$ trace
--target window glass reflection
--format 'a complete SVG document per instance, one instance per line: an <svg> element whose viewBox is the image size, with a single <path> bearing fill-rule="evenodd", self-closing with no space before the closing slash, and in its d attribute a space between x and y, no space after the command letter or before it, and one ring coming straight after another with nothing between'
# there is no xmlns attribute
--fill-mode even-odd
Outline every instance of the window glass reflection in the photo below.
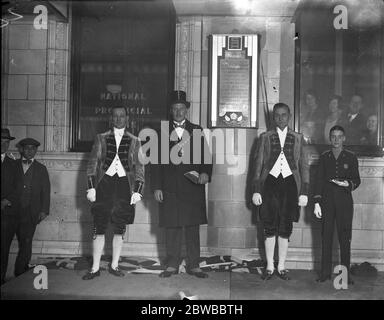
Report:
<svg viewBox="0 0 384 320"><path fill-rule="evenodd" d="M332 126L339 125L344 127L346 134L346 145L355 146L379 146L381 139L382 106L380 100L383 77L382 73L383 29L382 22L374 24L357 24L351 19L347 29L336 30L333 25L333 7L329 6L325 8L307 8L299 15L296 25L300 35L300 45L299 65L300 89L295 91L300 95L299 103L295 106L300 110L295 112L298 117L297 125L299 131L303 133L305 141L309 144L329 144L329 131ZM348 8L353 16L355 8Z"/></svg>

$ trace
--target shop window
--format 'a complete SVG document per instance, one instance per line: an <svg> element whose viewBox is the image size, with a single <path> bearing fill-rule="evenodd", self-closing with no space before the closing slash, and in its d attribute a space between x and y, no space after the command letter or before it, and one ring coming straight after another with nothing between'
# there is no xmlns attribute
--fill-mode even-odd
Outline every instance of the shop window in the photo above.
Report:
<svg viewBox="0 0 384 320"><path fill-rule="evenodd" d="M298 7L294 20L296 27L295 42L296 46L295 61L295 128L303 134L308 144L315 145L320 152L329 146L329 129L336 124L343 126L346 131L346 146L361 156L379 156L383 154L383 131L384 127L383 116L383 87L384 83L383 70L383 18L382 14L384 5L382 1L333 1L328 3L316 1L303 1L302 5Z"/></svg>
<svg viewBox="0 0 384 320"><path fill-rule="evenodd" d="M72 123L72 151L89 151L96 134L106 131L111 126L110 119L110 113L113 106L125 106L129 116L128 127L132 133L137 134L144 127L150 127L155 128L159 122L167 117L167 101L168 93L173 87L175 20L174 10L171 1L150 2L128 1L73 1L72 49Z"/></svg>

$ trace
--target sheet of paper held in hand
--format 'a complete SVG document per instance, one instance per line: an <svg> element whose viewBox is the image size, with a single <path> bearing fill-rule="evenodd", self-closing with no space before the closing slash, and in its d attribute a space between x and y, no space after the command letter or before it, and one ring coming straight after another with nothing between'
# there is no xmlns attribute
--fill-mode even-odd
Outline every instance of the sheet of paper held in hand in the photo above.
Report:
<svg viewBox="0 0 384 320"><path fill-rule="evenodd" d="M198 184L199 174L198 172L194 171L191 171L187 172L183 175L191 181L196 184Z"/></svg>

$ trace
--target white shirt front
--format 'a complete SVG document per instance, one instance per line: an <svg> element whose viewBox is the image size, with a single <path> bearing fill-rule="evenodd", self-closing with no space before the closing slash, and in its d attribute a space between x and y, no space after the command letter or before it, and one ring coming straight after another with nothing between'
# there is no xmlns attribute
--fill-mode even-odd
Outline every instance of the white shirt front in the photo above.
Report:
<svg viewBox="0 0 384 320"><path fill-rule="evenodd" d="M273 167L269 173L276 178L281 174L282 174L283 178L285 178L293 174L290 168L284 153L283 149L287 135L288 127L287 127L283 130L277 127L277 131L279 138L280 142L281 150L280 154Z"/></svg>
<svg viewBox="0 0 384 320"><path fill-rule="evenodd" d="M1 153L1 162L3 163L4 160L6 155L4 152L2 155Z"/></svg>
<svg viewBox="0 0 384 320"><path fill-rule="evenodd" d="M348 114L348 118L349 122L351 122L357 117L358 113L354 114Z"/></svg>
<svg viewBox="0 0 384 320"><path fill-rule="evenodd" d="M116 154L114 159L106 172L106 174L112 177L113 176L117 173L119 177L127 176L126 175L123 165L122 165L118 155L118 151L120 143L124 134L125 128L120 129L114 128L114 133L116 144Z"/></svg>
<svg viewBox="0 0 384 320"><path fill-rule="evenodd" d="M181 139L183 135L184 129L185 128L180 127L176 127L175 129L177 136L178 134L179 139ZM185 118L181 123L176 123L178 122L174 121L175 126L177 124L183 125L185 122Z"/></svg>

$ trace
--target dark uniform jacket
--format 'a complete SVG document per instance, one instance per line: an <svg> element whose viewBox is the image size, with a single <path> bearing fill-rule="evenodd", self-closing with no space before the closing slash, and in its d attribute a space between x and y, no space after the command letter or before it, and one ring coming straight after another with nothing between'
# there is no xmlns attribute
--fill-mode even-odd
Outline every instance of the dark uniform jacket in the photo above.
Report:
<svg viewBox="0 0 384 320"><path fill-rule="evenodd" d="M160 205L159 224L162 227L175 227L204 224L207 224L206 208L205 185L199 184L195 184L184 176L185 172L194 171L201 173L207 173L210 182L212 171L212 163L208 164L204 164L204 147L205 139L201 138L201 164L193 164L193 129L203 130L201 127L186 120L185 123L185 129L189 134L190 139L189 143L190 153L190 164L173 164L171 160L166 164L153 165L151 173L152 185L153 190L162 190L163 194L163 201ZM169 148L169 152L179 142L175 141L170 141ZM165 133L170 135L170 139L173 129L173 125L170 121L169 132Z"/></svg>
<svg viewBox="0 0 384 320"><path fill-rule="evenodd" d="M42 211L48 215L49 215L50 207L50 182L48 172L46 167L35 159L34 160L27 171L32 170L31 188L30 203L30 212L32 223L37 224L39 221L39 216ZM18 194L21 195L24 187L24 175L22 163L21 158L16 161L16 166L18 175L18 179L17 183L18 187Z"/></svg>
<svg viewBox="0 0 384 320"><path fill-rule="evenodd" d="M17 176L16 165L16 161L7 156L5 156L4 160L1 165L1 200L6 199L11 202L11 206L7 206L2 213L7 214L15 214L17 211L18 200L17 193L17 187L16 182Z"/></svg>
<svg viewBox="0 0 384 320"><path fill-rule="evenodd" d="M337 190L342 190L345 194L350 196L352 191L356 189L360 184L361 180L360 179L358 167L358 161L355 154L343 148L337 160L335 158L331 150L325 152L320 155L317 179L315 186L315 194L314 199L315 203L320 203L320 206L328 193L335 193L333 188L337 188ZM345 180L348 182L348 187L340 187L331 182L332 179Z"/></svg>

